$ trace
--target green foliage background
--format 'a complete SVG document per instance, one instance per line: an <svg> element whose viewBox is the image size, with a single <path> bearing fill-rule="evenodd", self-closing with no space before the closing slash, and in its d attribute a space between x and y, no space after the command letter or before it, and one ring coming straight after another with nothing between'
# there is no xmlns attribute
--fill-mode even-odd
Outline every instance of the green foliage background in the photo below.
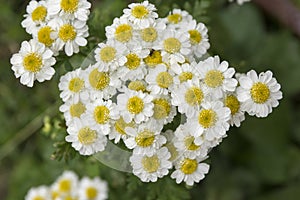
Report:
<svg viewBox="0 0 300 200"><path fill-rule="evenodd" d="M236 200L250 199L259 200L296 200L300 198L300 58L300 41L287 28L282 26L273 18L264 14L254 3L248 3L240 7L235 4L230 4L223 0L191 0L187 1L175 0L155 0L160 16L165 16L173 7L185 8L199 21L205 22L209 28L211 47L209 51L210 55L219 55L223 60L227 60L239 72L246 72L250 69L254 69L259 72L271 69L282 87L284 99L280 101L280 105L268 118L260 119L248 116L240 128L232 128L223 143L211 151L209 162L211 166L210 172L201 183L189 188L183 184L179 185L169 178L164 178L156 183L144 184L132 175L116 171L105 166L92 158L81 157L74 153L67 144L61 142L66 134L59 121L58 107L60 103L57 85L60 77L67 70L71 68L77 68L76 63L80 63L84 58L86 53L99 42L105 40L104 31L105 26L111 24L114 17L119 16L130 1L116 0L92 0L94 10L90 20L90 45L82 49L83 54L74 56L67 62L63 60L58 62L55 77L50 81L35 85L32 89L22 86L14 76L9 61L11 54L17 52L22 41L30 38L21 27L20 23L28 1L10 0L0 0L0 42L1 46L0 57L0 163L0 199L15 200L23 199L29 188L43 184L50 184L66 169L74 170L81 176L85 175L92 176L98 175L109 182L109 199L175 199ZM44 120L48 126L43 128ZM45 120L45 116L51 117Z"/></svg>

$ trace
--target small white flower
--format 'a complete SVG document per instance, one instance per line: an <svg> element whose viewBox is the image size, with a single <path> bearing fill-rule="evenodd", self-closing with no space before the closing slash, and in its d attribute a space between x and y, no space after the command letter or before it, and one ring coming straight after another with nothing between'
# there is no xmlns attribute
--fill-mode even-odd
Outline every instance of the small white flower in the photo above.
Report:
<svg viewBox="0 0 300 200"><path fill-rule="evenodd" d="M153 116L153 106L154 106L152 102L153 98L151 95L143 93L144 92L138 91L126 90L125 93L122 93L117 96L117 103L120 114L122 116L126 123L128 123L133 120L138 124L144 121L147 121L149 117Z"/></svg>
<svg viewBox="0 0 300 200"><path fill-rule="evenodd" d="M231 126L236 125L234 126L239 127L241 123L241 122L245 120L245 115L244 111L241 110L241 102L239 102L235 93L227 93L223 101L225 106L229 108L230 108L231 112L231 116L229 122Z"/></svg>
<svg viewBox="0 0 300 200"><path fill-rule="evenodd" d="M67 73L65 75L61 76L60 81L58 85L60 91L61 91L60 95L61 99L65 102L68 100L72 99L76 103L80 100L84 103L86 103L89 97L88 92L85 87L85 82L82 74L84 71L79 68L75 70Z"/></svg>
<svg viewBox="0 0 300 200"><path fill-rule="evenodd" d="M200 61L197 66L197 70L199 70L199 78L202 79L205 85L208 89L208 92L215 98L221 98L224 96L224 92L233 92L236 88L238 81L234 78L232 78L235 72L234 68L228 68L228 62L223 60L220 64L220 58L217 56L213 56L215 57L210 57L203 61Z"/></svg>
<svg viewBox="0 0 300 200"><path fill-rule="evenodd" d="M166 124L172 122L173 119L177 113L176 108L175 106L171 104L171 101L169 96L165 95L156 95L152 101L154 105L153 111L154 111L153 115L153 119L154 119L159 123Z"/></svg>
<svg viewBox="0 0 300 200"><path fill-rule="evenodd" d="M67 100L64 104L59 107L59 109L64 115L64 116L66 123L67 126L72 122L74 118L81 118L81 117L86 111L86 104L81 101L75 102L74 99Z"/></svg>
<svg viewBox="0 0 300 200"><path fill-rule="evenodd" d="M75 118L72 123L67 129L67 133L68 131L69 135L65 137L65 140L72 143L72 147L76 150L82 155L91 155L104 150L107 142L107 138L102 134L104 133L99 132L93 127L90 125L88 121L80 120L76 118Z"/></svg>
<svg viewBox="0 0 300 200"><path fill-rule="evenodd" d="M168 160L171 156L171 155L166 147L162 147L161 149L157 150L152 156L134 153L133 153L131 157L130 156L130 161L133 168L133 174L137 176L144 182L156 182L158 178L161 178L169 173L169 169L172 167L172 163Z"/></svg>
<svg viewBox="0 0 300 200"><path fill-rule="evenodd" d="M46 200L51 200L51 195L48 187L46 186L38 186L40 187L35 187L30 189L27 193L25 197L25 200L35 200L39 199Z"/></svg>
<svg viewBox="0 0 300 200"><path fill-rule="evenodd" d="M83 177L80 182L79 184L78 193L78 199L83 200L104 200L108 198L108 189L107 182L100 179L101 178L96 177L92 179L87 177Z"/></svg>
<svg viewBox="0 0 300 200"><path fill-rule="evenodd" d="M76 193L77 193L78 182L78 178L76 174L74 172L70 171L64 171L63 174L58 177L51 187L51 189L52 193L56 193L59 196L72 196Z"/></svg>
<svg viewBox="0 0 300 200"><path fill-rule="evenodd" d="M147 1L143 1L142 3L132 3L128 5L129 9L127 8L123 10L124 14L123 14L122 18L127 18L133 24L135 28L139 29L144 28L148 28L152 23L153 25L154 21L158 16L159 15L155 12L156 10L155 6Z"/></svg>
<svg viewBox="0 0 300 200"><path fill-rule="evenodd" d="M182 28L188 24L189 22L193 20L193 18L187 11L178 9L173 9L169 14L164 20L170 28L171 27L175 29L178 28Z"/></svg>
<svg viewBox="0 0 300 200"><path fill-rule="evenodd" d="M250 2L252 0L236 0L239 5L241 5L246 2ZM233 2L235 0L229 0L229 2Z"/></svg>
<svg viewBox="0 0 300 200"><path fill-rule="evenodd" d="M239 101L242 102L241 109L245 111L251 115L254 115L258 117L265 117L272 112L272 108L278 106L279 104L278 100L282 99L282 93L280 90L281 86L277 82L276 78L273 78L273 74L271 71L263 72L258 75L254 70L250 70L246 75L240 77L239 80L240 85L237 89L237 96Z"/></svg>
<svg viewBox="0 0 300 200"><path fill-rule="evenodd" d="M172 64L171 69L176 75L174 78L174 83L177 85L179 85L189 80L195 79L199 79L198 77L199 73L196 67L197 63L196 62L192 62L189 64L190 63L186 63L179 65L173 65Z"/></svg>
<svg viewBox="0 0 300 200"><path fill-rule="evenodd" d="M126 123L123 118L124 117L120 117L119 119L114 121L112 127L111 132L110 130L109 136L108 134L110 140L114 140L115 143L120 143L118 142L122 139L124 141L129 137L126 133L125 129L127 128L125 127L130 127L134 128L135 126L134 120L128 123Z"/></svg>
<svg viewBox="0 0 300 200"><path fill-rule="evenodd" d="M195 182L197 183L205 177L205 174L207 174L209 170L209 165L205 163L201 163L203 159L193 159L186 157L182 157L176 164L175 166L176 170L171 174L171 178L176 179L176 183L178 184L184 181L187 185L192 186Z"/></svg>
<svg viewBox="0 0 300 200"><path fill-rule="evenodd" d="M153 24L146 28L145 28L138 30L139 32L139 39L141 43L144 48L149 48L151 49L152 47L157 45L157 43L160 39L164 30L166 29L166 25L161 19L157 19Z"/></svg>
<svg viewBox="0 0 300 200"><path fill-rule="evenodd" d="M14 73L17 78L21 77L20 82L24 85L31 87L33 86L35 80L42 82L46 80L50 80L56 71L51 67L55 64L56 60L52 57L54 53L44 45L40 43L35 40L31 39L30 41L24 41L22 42L20 51L12 56L10 60Z"/></svg>

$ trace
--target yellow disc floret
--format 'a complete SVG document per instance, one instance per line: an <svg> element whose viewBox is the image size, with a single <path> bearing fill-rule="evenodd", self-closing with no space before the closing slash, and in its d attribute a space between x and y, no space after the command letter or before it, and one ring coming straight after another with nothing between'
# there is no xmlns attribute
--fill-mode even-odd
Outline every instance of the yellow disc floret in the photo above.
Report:
<svg viewBox="0 0 300 200"><path fill-rule="evenodd" d="M30 72L36 73L34 72L39 72L42 67L42 57L36 53L30 53L26 55L23 59L23 63L24 69Z"/></svg>
<svg viewBox="0 0 300 200"><path fill-rule="evenodd" d="M85 128L81 128L78 133L78 138L79 142L85 145L88 145L94 143L97 138L97 134L95 130L93 130L88 127L83 127Z"/></svg>
<svg viewBox="0 0 300 200"><path fill-rule="evenodd" d="M205 128L209 128L213 126L214 126L215 123L217 119L217 115L216 112L211 109L204 109L200 111L198 117L198 121L201 126Z"/></svg>
<svg viewBox="0 0 300 200"><path fill-rule="evenodd" d="M70 24L66 24L62 26L61 26L58 33L59 38L64 42L71 41L73 41L76 37L77 34L75 28Z"/></svg>
<svg viewBox="0 0 300 200"><path fill-rule="evenodd" d="M146 17L149 13L146 7L142 5L136 5L138 6L133 7L131 11L133 17L134 16L136 18L141 19Z"/></svg>
<svg viewBox="0 0 300 200"><path fill-rule="evenodd" d="M215 88L221 86L223 82L224 78L223 73L222 75L221 71L217 70L212 70L208 71L205 77L204 81L206 85L212 88Z"/></svg>
<svg viewBox="0 0 300 200"><path fill-rule="evenodd" d="M198 150L200 146L199 146L194 143L194 139L196 139L192 136L188 136L186 137L185 137L184 141L185 147L189 150L193 151Z"/></svg>
<svg viewBox="0 0 300 200"><path fill-rule="evenodd" d="M115 36L116 40L118 40L120 42L124 43L129 41L132 37L132 27L128 24L122 24L118 26L115 31Z"/></svg>
<svg viewBox="0 0 300 200"><path fill-rule="evenodd" d="M130 123L126 123L122 117L120 117L115 123L115 128L118 133L122 135L126 135L125 128L127 127L131 127L133 128L134 127L134 123L132 120Z"/></svg>
<svg viewBox="0 0 300 200"><path fill-rule="evenodd" d="M151 52L144 60L148 67L155 67L157 65L162 63L162 57L160 51L155 50Z"/></svg>
<svg viewBox="0 0 300 200"><path fill-rule="evenodd" d="M177 24L182 21L182 15L175 13L176 14L172 14L167 17L167 18L170 23Z"/></svg>
<svg viewBox="0 0 300 200"><path fill-rule="evenodd" d="M144 108L144 103L142 99L137 96L132 96L134 97L129 98L127 104L127 108L130 113L134 114L138 114L142 112Z"/></svg>
<svg viewBox="0 0 300 200"><path fill-rule="evenodd" d="M199 87L193 86L188 89L187 90L185 94L185 100L190 106L194 106L201 105L199 104L203 101L204 95L202 91Z"/></svg>
<svg viewBox="0 0 300 200"><path fill-rule="evenodd" d="M105 47L100 50L100 58L103 62L108 63L115 59L116 54L116 50L115 48L110 46L107 46Z"/></svg>
<svg viewBox="0 0 300 200"><path fill-rule="evenodd" d="M191 44L196 45L194 44L199 44L201 42L202 38L202 37L199 31L195 30L190 30L188 31L190 36L190 40Z"/></svg>
<svg viewBox="0 0 300 200"><path fill-rule="evenodd" d="M84 104L80 102L76 103L78 104L74 104L70 106L70 114L72 117L76 117L78 118L85 112L86 108Z"/></svg>
<svg viewBox="0 0 300 200"><path fill-rule="evenodd" d="M45 19L47 15L47 11L46 7L42 6L37 6L39 7L35 8L31 14L31 16L32 20L36 22L39 21L45 21Z"/></svg>
<svg viewBox="0 0 300 200"><path fill-rule="evenodd" d="M90 72L89 77L89 81L91 86L97 90L102 90L106 88L109 84L110 82L110 78L108 73L104 72L100 72L96 69L94 69L94 70Z"/></svg>
<svg viewBox="0 0 300 200"><path fill-rule="evenodd" d="M31 199L33 200L45 200L45 198L41 196L36 196Z"/></svg>
<svg viewBox="0 0 300 200"><path fill-rule="evenodd" d="M167 72L161 72L157 75L156 80L156 82L159 87L164 88L168 88L172 83L173 85L173 77Z"/></svg>
<svg viewBox="0 0 300 200"><path fill-rule="evenodd" d="M254 84L251 89L250 92L252 99L255 103L262 104L266 102L269 99L270 95L270 90L267 85L261 82L258 82Z"/></svg>
<svg viewBox="0 0 300 200"><path fill-rule="evenodd" d="M158 155L153 155L155 156L147 157L149 156L144 156L142 159L142 163L144 170L148 172L148 173L152 173L157 171L160 165L160 162L158 157L156 156Z"/></svg>
<svg viewBox="0 0 300 200"><path fill-rule="evenodd" d="M131 70L135 70L136 69L140 66L141 60L138 55L134 54L135 53L131 53L126 56L127 60L127 62L125 64L126 67Z"/></svg>
<svg viewBox="0 0 300 200"><path fill-rule="evenodd" d="M185 82L192 79L193 77L193 73L191 72L183 72L179 75L179 79L181 83L184 82Z"/></svg>
<svg viewBox="0 0 300 200"><path fill-rule="evenodd" d="M152 145L154 141L155 137L154 132L153 132L149 130L145 129L145 130L139 133L138 134L135 138L136 144L141 147L148 147Z"/></svg>
<svg viewBox="0 0 300 200"><path fill-rule="evenodd" d="M232 95L228 95L225 99L225 106L229 108L231 111L231 115L234 115L235 114L239 111L240 107L240 103L237 98L236 96Z"/></svg>
<svg viewBox="0 0 300 200"><path fill-rule="evenodd" d="M63 179L59 181L58 188L60 192L65 193L70 192L71 188L71 180L67 179Z"/></svg>
<svg viewBox="0 0 300 200"><path fill-rule="evenodd" d="M76 10L77 12L79 0L61 0L61 1L60 5L62 10L65 12L70 13L74 13Z"/></svg>
<svg viewBox="0 0 300 200"><path fill-rule="evenodd" d="M51 37L51 35L50 35L53 30L52 29L50 26L45 26L41 28L40 28L38 32L38 40L39 42L44 44L45 46L50 47L54 41Z"/></svg>
<svg viewBox="0 0 300 200"><path fill-rule="evenodd" d="M96 198L98 194L98 192L96 188L94 187L90 187L86 188L86 197L90 200L92 200Z"/></svg>
<svg viewBox="0 0 300 200"><path fill-rule="evenodd" d="M180 51L181 47L181 43L178 39L174 38L169 38L163 41L165 42L163 44L165 51L168 51L166 52L173 54L171 53L176 53Z"/></svg>
<svg viewBox="0 0 300 200"><path fill-rule="evenodd" d="M180 168L183 173L186 174L191 174L193 173L197 170L198 164L197 160L193 159L185 158L181 163L181 168Z"/></svg>
<svg viewBox="0 0 300 200"><path fill-rule="evenodd" d="M76 78L72 78L69 83L69 90L76 93L80 91L84 88L84 80L78 77L74 77Z"/></svg>
<svg viewBox="0 0 300 200"><path fill-rule="evenodd" d="M159 120L162 119L166 118L170 113L171 109L171 106L167 99L161 98L157 98L159 99L154 99L153 101L154 107L154 111L153 116L154 118Z"/></svg>
<svg viewBox="0 0 300 200"><path fill-rule="evenodd" d="M141 35L142 39L146 42L154 42L157 38L158 34L157 36L157 32L155 28L151 27L147 28L141 30Z"/></svg>
<svg viewBox="0 0 300 200"><path fill-rule="evenodd" d="M94 110L94 117L95 121L99 124L104 124L108 122L110 118L110 111L106 106L100 105L102 106L97 106Z"/></svg>
<svg viewBox="0 0 300 200"><path fill-rule="evenodd" d="M132 90L146 92L146 87L142 81L132 81L128 84L128 88Z"/></svg>

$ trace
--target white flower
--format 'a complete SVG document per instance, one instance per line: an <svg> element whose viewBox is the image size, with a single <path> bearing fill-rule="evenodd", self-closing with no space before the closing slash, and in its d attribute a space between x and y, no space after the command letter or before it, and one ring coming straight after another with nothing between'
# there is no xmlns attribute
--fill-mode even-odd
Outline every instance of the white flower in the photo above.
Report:
<svg viewBox="0 0 300 200"><path fill-rule="evenodd" d="M91 4L86 0L51 0L51 4L49 1L48 5L49 15L67 19L72 20L76 19L82 21L86 21L88 20L88 16L90 13L89 8L90 10Z"/></svg>
<svg viewBox="0 0 300 200"><path fill-rule="evenodd" d="M109 134L111 125L112 119L116 119L119 118L119 114L116 108L116 104L111 101L112 100L104 101L102 99L98 99L92 103L87 104L86 106L87 110L86 109L86 114L82 116L82 120L87 121L90 127L98 132L102 134L107 135Z"/></svg>
<svg viewBox="0 0 300 200"><path fill-rule="evenodd" d="M145 79L146 81L149 85L147 86L147 90L151 91L151 94L158 95L167 95L169 91L168 88L172 87L173 85L173 75L172 75L164 64L161 64L159 65L153 69L150 69Z"/></svg>
<svg viewBox="0 0 300 200"><path fill-rule="evenodd" d="M182 28L188 24L189 22L193 20L193 18L187 11L178 9L173 9L172 12L170 12L168 16L164 19L168 26L174 28L174 29L178 28Z"/></svg>
<svg viewBox="0 0 300 200"><path fill-rule="evenodd" d="M138 124L144 121L147 121L149 117L153 116L153 106L154 106L152 102L153 98L151 95L138 91L126 90L125 93L122 93L117 96L117 103L120 114L122 116L126 123L128 123L132 120L134 120Z"/></svg>
<svg viewBox="0 0 300 200"><path fill-rule="evenodd" d="M26 29L26 32L30 34L34 33L39 26L46 23L49 17L48 16L48 8L45 1L40 1L38 2L34 0L31 0L26 9L26 12L28 12L24 15L25 19L21 22L22 27Z"/></svg>
<svg viewBox="0 0 300 200"><path fill-rule="evenodd" d="M150 50L153 46L157 45L157 43L162 35L163 31L166 29L166 25L161 19L157 19L153 24L146 28L145 28L138 30L139 32L139 39L141 43L144 48L150 48Z"/></svg>
<svg viewBox="0 0 300 200"><path fill-rule="evenodd" d="M130 127L134 128L135 127L135 123L132 121L128 123L125 122L122 116L118 120L114 121L112 127L111 131L108 136L110 140L114 140L115 143L119 143L119 142L121 138L124 142L129 136L126 133L125 129L127 128L125 127Z"/></svg>
<svg viewBox="0 0 300 200"><path fill-rule="evenodd" d="M107 138L103 135L103 133L97 131L94 127L90 126L89 122L75 118L72 123L67 129L67 133L68 131L69 135L65 137L65 140L72 143L72 147L76 150L82 155L91 155L104 150L107 142Z"/></svg>
<svg viewBox="0 0 300 200"><path fill-rule="evenodd" d="M92 179L87 177L83 177L80 182L79 184L78 193L78 199L83 200L104 200L108 198L108 189L107 182L100 179L101 178L96 177Z"/></svg>
<svg viewBox="0 0 300 200"><path fill-rule="evenodd" d="M124 14L123 14L122 18L127 18L133 24L135 28L139 29L144 28L148 28L154 21L158 16L159 15L155 12L156 10L155 6L147 1L143 1L142 3L132 3L128 5L129 9L127 8L123 10Z"/></svg>
<svg viewBox="0 0 300 200"><path fill-rule="evenodd" d="M127 148L131 149L135 149L132 151L137 154L152 156L162 145L166 143L166 138L162 135L160 133L162 129L162 125L155 122L155 120L149 120L149 121L142 124L134 128L128 127L125 128L126 133L130 136L124 142Z"/></svg>
<svg viewBox="0 0 300 200"><path fill-rule="evenodd" d="M244 111L241 110L241 102L239 102L235 93L227 93L223 101L225 106L229 108L230 108L231 112L231 116L229 122L231 126L236 125L234 126L239 127L241 123L241 122L245 120L245 115Z"/></svg>
<svg viewBox="0 0 300 200"><path fill-rule="evenodd" d="M221 98L224 96L224 92L233 92L236 88L238 82L236 79L232 78L235 72L234 68L228 68L228 62L223 60L220 64L220 58L217 56L213 56L215 57L210 57L203 61L200 61L197 66L197 70L199 70L199 78L202 79L210 94L215 98Z"/></svg>
<svg viewBox="0 0 300 200"><path fill-rule="evenodd" d="M176 108L176 107L171 104L171 101L169 96L165 95L156 95L152 101L154 105L153 111L154 111L153 115L153 119L157 120L159 124L160 123L165 124L172 122L173 119L177 113Z"/></svg>
<svg viewBox="0 0 300 200"><path fill-rule="evenodd" d="M74 118L81 118L81 117L86 111L86 104L81 101L75 102L74 99L71 99L67 101L62 105L59 108L60 111L63 112L67 127L71 122L72 122Z"/></svg>
<svg viewBox="0 0 300 200"><path fill-rule="evenodd" d="M28 87L32 87L35 80L42 82L46 80L50 80L56 71L51 67L55 64L56 60L52 57L54 53L44 45L40 43L35 40L31 39L30 41L24 41L22 42L20 51L12 56L10 60L14 73L17 78L21 77L20 81L23 85L27 85Z"/></svg>
<svg viewBox="0 0 300 200"><path fill-rule="evenodd" d="M51 200L51 197L49 189L47 186L38 186L40 187L35 187L30 189L27 193L25 197L25 200L35 200L39 199L46 200Z"/></svg>
<svg viewBox="0 0 300 200"><path fill-rule="evenodd" d="M282 93L280 90L281 86L278 84L271 71L263 72L258 75L254 70L250 70L246 75L240 77L239 80L240 85L237 89L237 94L238 100L242 103L241 108L244 112L245 111L251 115L254 115L258 117L265 117L272 112L272 108L278 106L279 104L278 100L282 99Z"/></svg>
<svg viewBox="0 0 300 200"><path fill-rule="evenodd" d="M197 183L205 177L205 174L207 174L209 170L209 165L205 163L201 163L202 159L193 159L186 157L182 157L176 164L175 166L176 170L171 174L171 178L176 179L176 183L178 184L184 181L187 185L192 186L195 182Z"/></svg>
<svg viewBox="0 0 300 200"><path fill-rule="evenodd" d="M161 178L169 173L169 169L172 167L172 163L168 160L171 156L166 147L162 147L161 149L157 150L152 156L134 153L133 153L131 157L130 156L130 161L133 168L133 174L137 176L144 182L156 182L158 178Z"/></svg>
<svg viewBox="0 0 300 200"><path fill-rule="evenodd" d="M77 193L78 182L78 178L76 174L74 172L70 171L64 171L64 173L58 177L51 187L51 192L54 193L59 196L72 196Z"/></svg>
<svg viewBox="0 0 300 200"><path fill-rule="evenodd" d="M193 127L193 133L195 137L197 137L203 134L205 134L205 139L209 141L210 141L227 136L226 135L226 131L230 130L229 129L229 124L228 122L230 118L230 109L224 106L222 102L220 101L215 101L211 102L203 102L202 107L193 118L188 118L188 123L190 123L190 127Z"/></svg>
<svg viewBox="0 0 300 200"><path fill-rule="evenodd" d="M239 5L242 5L243 3L251 1L252 0L236 0ZM233 0L229 0L229 2L233 2Z"/></svg>
<svg viewBox="0 0 300 200"><path fill-rule="evenodd" d="M125 64L127 60L126 56L128 52L128 50L124 44L120 43L116 42L116 41L111 39L111 40L106 41L106 43L99 43L98 46L99 46L95 51L95 58L98 64L103 66L103 71L107 71L109 70L113 71L117 69Z"/></svg>
<svg viewBox="0 0 300 200"><path fill-rule="evenodd" d="M89 35L88 31L88 27L84 21L75 20L70 22L71 21L64 20L60 18L54 18L47 24L57 30L57 38L55 42L56 51L58 51L64 48L64 50L67 56L72 56L74 52L75 53L79 53L79 46L85 46L87 45L87 41L85 38Z"/></svg>
<svg viewBox="0 0 300 200"><path fill-rule="evenodd" d="M180 65L173 65L172 64L171 69L176 75L174 78L174 82L176 85L180 85L180 84L189 80L195 79L199 79L198 77L199 73L196 67L197 63L195 62L191 62L190 64L188 63L184 63Z"/></svg>
<svg viewBox="0 0 300 200"><path fill-rule="evenodd" d="M73 99L76 104L80 99L83 103L86 103L89 97L88 92L85 87L85 82L83 76L83 70L80 69L82 68L79 68L75 70L67 73L65 75L61 76L60 81L58 85L60 92L61 90L60 97L65 103L68 100Z"/></svg>

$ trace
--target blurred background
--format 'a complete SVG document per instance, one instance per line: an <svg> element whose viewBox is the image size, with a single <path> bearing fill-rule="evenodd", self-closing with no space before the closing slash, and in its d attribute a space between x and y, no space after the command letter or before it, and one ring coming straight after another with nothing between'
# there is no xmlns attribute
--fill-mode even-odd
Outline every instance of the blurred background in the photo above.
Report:
<svg viewBox="0 0 300 200"><path fill-rule="evenodd" d="M32 187L44 184L49 185L66 169L70 169L76 172L81 176L85 175L92 176L98 175L109 183L109 199L193 199L216 200L242 200L246 199L263 200L298 200L300 196L300 44L299 38L300 34L300 0L255 0L242 6L222 0L190 0L186 1L176 0L153 0L161 17L166 16L169 10L176 7L188 10L199 22L203 22L209 27L209 36L211 47L209 51L210 55L220 55L222 60L226 60L239 72L246 72L254 68L258 73L271 69L281 86L284 96L279 105L269 117L263 119L247 116L240 128L231 128L226 139L210 153L209 163L211 164L210 172L202 182L189 189L184 184L176 185L175 181L168 178L163 179L154 184L144 184L132 175L116 171L107 167L92 158L78 156L63 140L66 133L61 123L61 118L58 108L61 103L57 85L64 68L70 67L68 63L57 63L56 68L57 72L51 81L36 84L32 89L20 84L13 74L9 60L12 54L18 52L21 41L31 39L22 28L20 24L29 1L9 0L0 0L0 105L0 199L15 200L23 199L28 190ZM90 21L90 39L99 42L105 40L104 33L105 26L111 24L114 17L121 15L124 8L133 1L115 0L92 0L93 9Z"/></svg>

